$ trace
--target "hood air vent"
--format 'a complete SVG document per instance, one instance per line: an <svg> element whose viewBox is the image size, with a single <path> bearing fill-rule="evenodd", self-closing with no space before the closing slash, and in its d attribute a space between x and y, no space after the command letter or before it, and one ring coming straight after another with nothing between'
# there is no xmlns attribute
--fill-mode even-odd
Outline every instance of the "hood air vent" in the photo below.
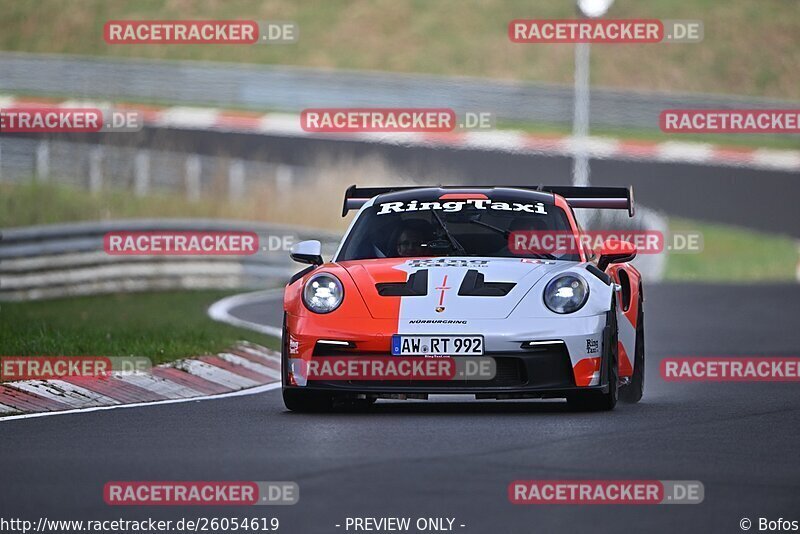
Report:
<svg viewBox="0 0 800 534"><path fill-rule="evenodd" d="M406 282L377 283L376 288L379 295L384 296L423 296L427 295L428 277L428 270L420 270L410 274Z"/></svg>
<svg viewBox="0 0 800 534"><path fill-rule="evenodd" d="M507 295L516 284L511 282L485 282L483 273L473 269L468 270L458 291L458 296L472 296L501 297Z"/></svg>

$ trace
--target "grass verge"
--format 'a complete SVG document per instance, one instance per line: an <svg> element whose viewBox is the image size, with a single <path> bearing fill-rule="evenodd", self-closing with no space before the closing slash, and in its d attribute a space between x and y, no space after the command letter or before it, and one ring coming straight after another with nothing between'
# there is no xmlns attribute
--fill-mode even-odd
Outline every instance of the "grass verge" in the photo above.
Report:
<svg viewBox="0 0 800 534"><path fill-rule="evenodd" d="M670 232L701 232L703 236L703 252L694 254L683 254L673 253L668 256L664 280L675 281L746 282L764 282L795 281L798 258L798 246L796 240L787 236L767 234L737 227L680 219L669 219Z"/></svg>
<svg viewBox="0 0 800 534"><path fill-rule="evenodd" d="M182 358L216 353L227 349L240 340L247 340L277 349L280 343L274 338L214 321L205 313L210 304L232 293L228 291L207 291L165 292L102 295L15 303L3 303L0 307L0 354L8 356L76 356L80 355L101 356L138 356L150 358L154 365Z"/></svg>
<svg viewBox="0 0 800 534"><path fill-rule="evenodd" d="M573 46L564 44L514 44L508 38L508 23L515 18L559 19L575 17L575 2L560 0L483 0L479 1L439 0L435 2L383 0L327 0L323 2L236 0L193 2L177 0L82 0L78 9L70 0L0 0L0 49L33 52L90 54L114 57L141 57L161 59L185 59L292 65L340 69L366 69L533 80L569 84L573 78ZM703 42L688 44L613 44L592 46L592 82L602 86L671 91L726 92L800 100L800 55L796 54L800 32L800 4L791 0L639 0L614 3L606 18L701 19L705 25ZM107 45L102 36L105 21L131 19L169 20L182 19L239 19L296 21L301 35L295 45L255 45Z"/></svg>
<svg viewBox="0 0 800 534"><path fill-rule="evenodd" d="M0 228L48 224L133 218L215 218L275 222L322 228L344 230L349 220L341 217L340 201L346 188L354 181L350 172L344 172L341 180L330 178L308 183L308 189L299 188L281 195L283 201L275 202L277 191L266 184L253 187L241 201L228 201L224 194L217 195L209 194L196 201L188 201L182 193L154 193L139 198L128 191L109 189L91 194L84 189L61 184L29 182L16 184L0 183ZM333 198L337 201L323 203L313 210L298 210L296 206L306 204L308 190L314 191L321 198Z"/></svg>

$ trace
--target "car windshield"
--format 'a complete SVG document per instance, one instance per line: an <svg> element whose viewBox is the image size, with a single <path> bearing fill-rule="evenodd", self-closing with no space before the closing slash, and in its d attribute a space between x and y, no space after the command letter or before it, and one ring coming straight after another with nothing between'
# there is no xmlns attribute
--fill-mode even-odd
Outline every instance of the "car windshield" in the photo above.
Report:
<svg viewBox="0 0 800 534"><path fill-rule="evenodd" d="M570 232L571 228L563 210L555 205L531 204L497 203L486 200L479 202L386 202L366 208L359 216L337 257L337 261L385 258L467 256L490 257L540 258L581 261L576 253L552 254L515 249L508 240L516 232Z"/></svg>

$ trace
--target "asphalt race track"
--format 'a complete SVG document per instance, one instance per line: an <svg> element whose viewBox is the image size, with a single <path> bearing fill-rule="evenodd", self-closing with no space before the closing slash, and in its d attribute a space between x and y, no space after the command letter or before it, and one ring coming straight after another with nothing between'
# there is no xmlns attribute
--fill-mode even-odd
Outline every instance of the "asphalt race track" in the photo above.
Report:
<svg viewBox="0 0 800 534"><path fill-rule="evenodd" d="M800 394L796 383L667 383L660 380L658 362L662 357L685 355L797 355L800 350L800 285L730 286L664 285L646 287L647 375L645 399L636 406L621 405L612 413L574 414L558 401L455 402L441 397L429 403L380 401L371 412L311 416L290 413L284 410L278 390L238 398L0 422L0 455L3 464L0 502L3 517L63 519L279 517L281 533L343 533L345 517L455 517L456 533L609 532L740 532L739 519L749 517L756 532L758 517L800 519L800 477L796 467L800 432ZM103 500L103 484L113 480L236 480L297 481L301 499L295 506L230 508L108 507ZM507 484L518 479L628 479L699 480L705 485L705 502L695 505L614 506L515 506L507 500ZM235 309L236 316L273 324L281 318L279 300Z"/></svg>

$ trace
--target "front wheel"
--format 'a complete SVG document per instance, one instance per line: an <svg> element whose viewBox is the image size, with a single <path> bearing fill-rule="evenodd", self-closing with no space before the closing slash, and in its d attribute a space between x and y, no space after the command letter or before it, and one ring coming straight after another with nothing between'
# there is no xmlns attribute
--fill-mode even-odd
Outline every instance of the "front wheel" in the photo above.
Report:
<svg viewBox="0 0 800 534"><path fill-rule="evenodd" d="M639 402L643 396L644 384L645 360L644 318L643 307L643 301L640 288L640 295L638 301L637 325L636 329L635 352L633 373L630 383L622 388L619 395L620 401L633 404Z"/></svg>
<svg viewBox="0 0 800 534"><path fill-rule="evenodd" d="M608 385L608 391L604 393L600 391L586 391L574 393L567 398L570 409L577 411L612 411L616 405L618 397L618 334L615 302L612 302L611 309L608 313L608 323L610 331L609 342L606 348L605 361L605 372Z"/></svg>

